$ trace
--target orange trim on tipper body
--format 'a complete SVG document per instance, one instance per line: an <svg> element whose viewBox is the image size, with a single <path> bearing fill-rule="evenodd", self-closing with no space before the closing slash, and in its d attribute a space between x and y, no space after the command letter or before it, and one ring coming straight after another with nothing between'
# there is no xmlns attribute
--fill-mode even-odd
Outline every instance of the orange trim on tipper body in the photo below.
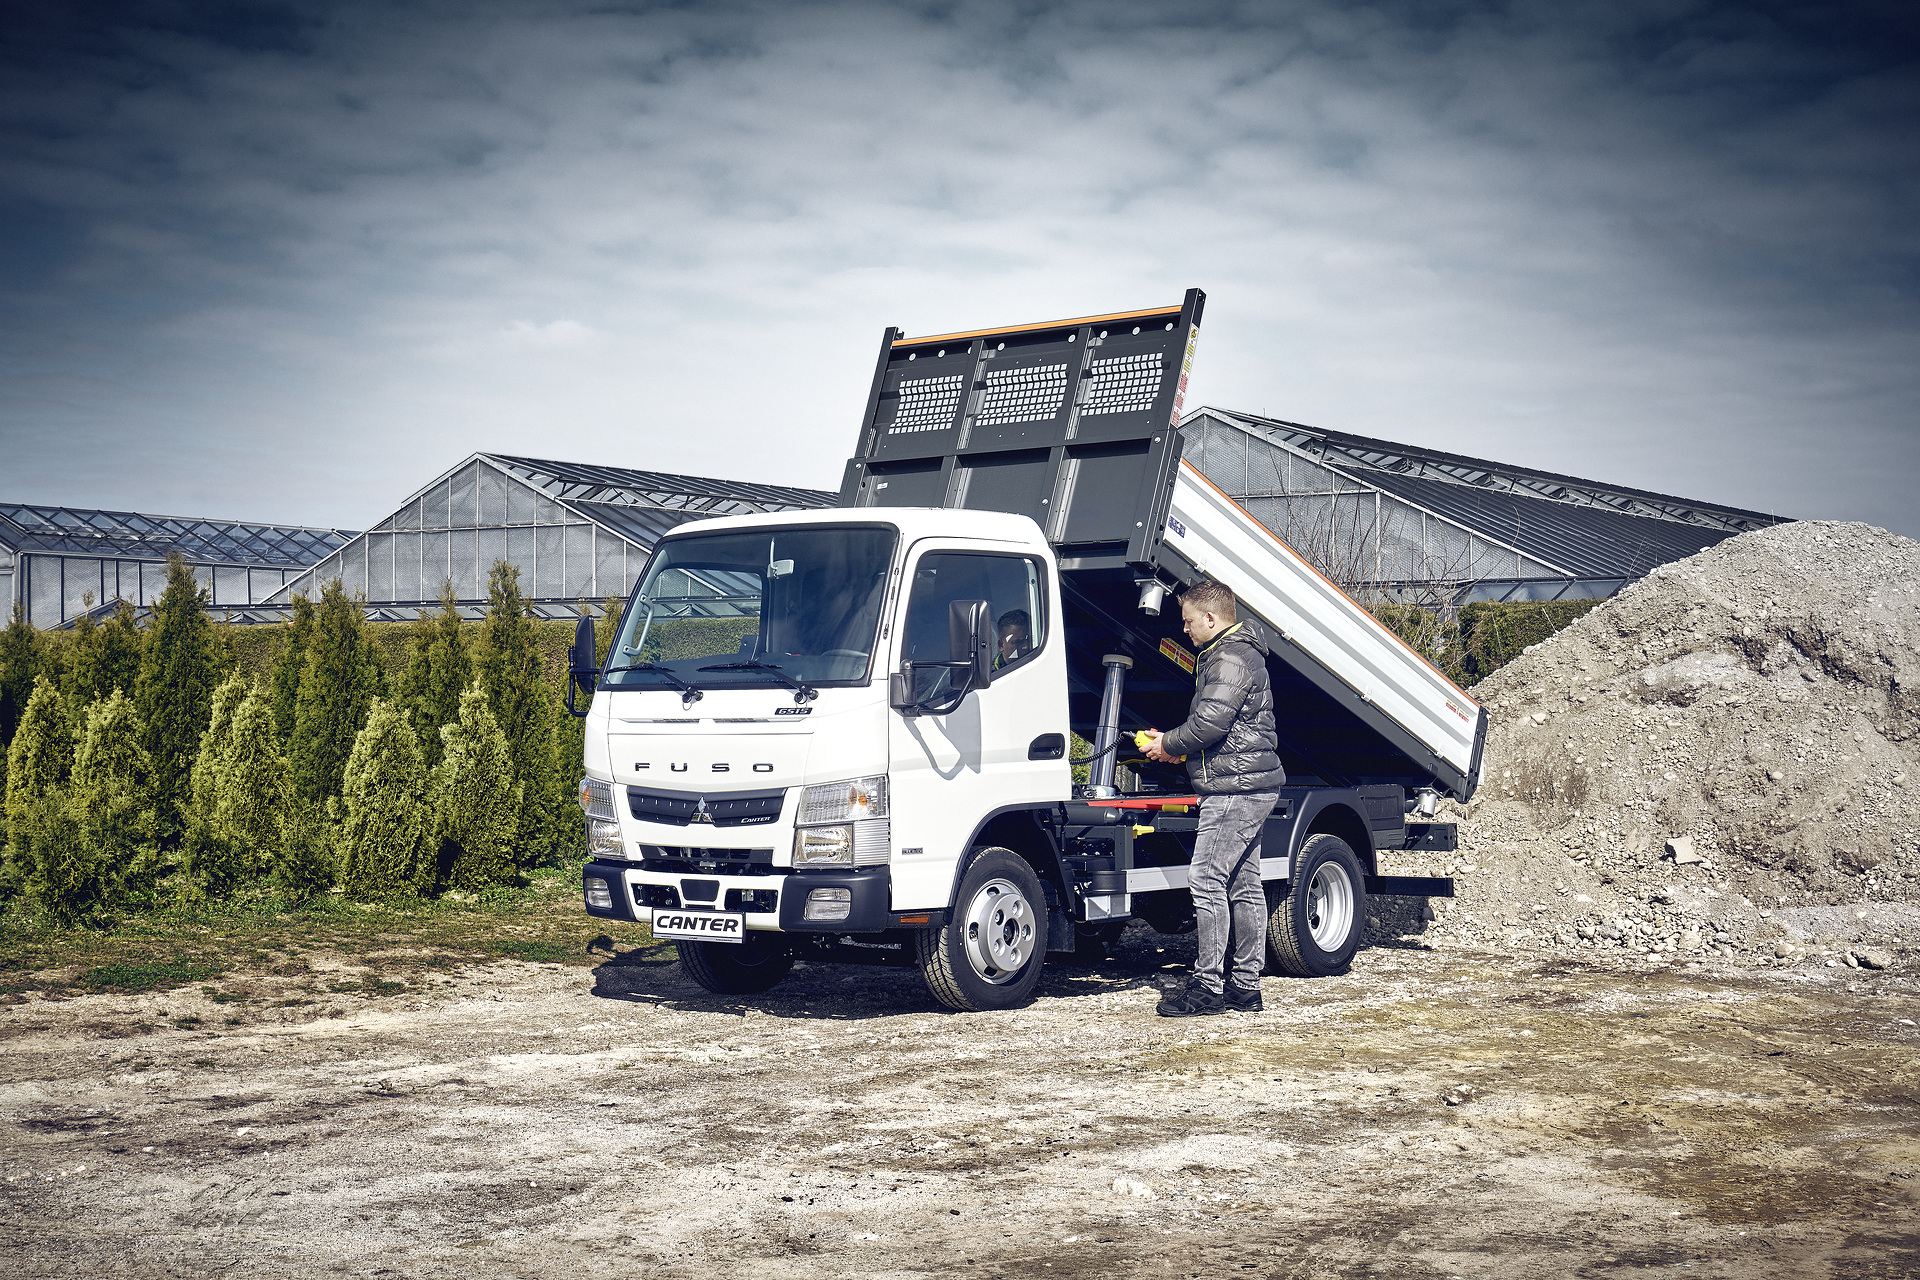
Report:
<svg viewBox="0 0 1920 1280"><path fill-rule="evenodd" d="M1352 597L1296 551L1277 534L1263 524L1222 489L1207 477L1190 461L1181 459L1180 466L1230 504L1241 511L1254 526L1280 546L1303 566L1337 592L1352 601ZM1425 665L1457 692L1466 703L1477 711L1481 706L1434 664L1374 617L1354 600L1355 607L1361 609L1379 630Z"/></svg>
<svg viewBox="0 0 1920 1280"><path fill-rule="evenodd" d="M1183 307L1178 304L1172 306L1030 324L1026 324L901 339L892 342L892 347L913 346L942 341L953 341L1000 334L1060 329L1098 323L1154 316L1170 316L1177 319Z"/></svg>

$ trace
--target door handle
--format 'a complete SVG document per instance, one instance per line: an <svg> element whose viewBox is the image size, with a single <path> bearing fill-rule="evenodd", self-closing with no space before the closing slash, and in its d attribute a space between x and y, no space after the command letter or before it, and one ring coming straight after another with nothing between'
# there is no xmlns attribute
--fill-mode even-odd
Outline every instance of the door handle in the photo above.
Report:
<svg viewBox="0 0 1920 1280"><path fill-rule="evenodd" d="M1065 735L1058 733L1038 735L1030 744L1027 758L1031 761L1061 759L1065 753Z"/></svg>

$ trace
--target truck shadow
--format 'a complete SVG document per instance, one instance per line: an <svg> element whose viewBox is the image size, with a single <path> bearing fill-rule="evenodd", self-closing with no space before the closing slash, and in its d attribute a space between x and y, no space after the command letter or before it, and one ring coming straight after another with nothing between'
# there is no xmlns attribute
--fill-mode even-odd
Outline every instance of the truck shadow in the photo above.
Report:
<svg viewBox="0 0 1920 1280"><path fill-rule="evenodd" d="M946 1014L956 1012L933 1000L917 970L909 967L798 962L783 982L763 994L721 995L704 990L685 976L671 943L620 950L592 969L594 997L626 1003L664 1006L678 1011L850 1021L905 1015ZM1192 936L1161 937L1143 929L1130 931L1099 960L1050 957L1034 999L1063 999L1138 990L1143 1009L1149 1009L1163 988L1184 985L1193 957Z"/></svg>

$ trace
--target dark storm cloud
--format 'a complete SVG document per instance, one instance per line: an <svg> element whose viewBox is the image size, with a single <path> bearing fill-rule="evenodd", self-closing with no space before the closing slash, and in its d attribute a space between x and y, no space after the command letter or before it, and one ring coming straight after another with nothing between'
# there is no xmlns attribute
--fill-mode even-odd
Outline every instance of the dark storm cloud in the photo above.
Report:
<svg viewBox="0 0 1920 1280"><path fill-rule="evenodd" d="M836 482L882 324L923 331L1155 303L1198 283L1212 294L1196 392L1208 402L1741 505L1867 519L1919 534L1902 490L1916 463L1920 280L1916 280L1916 28L1905 7L1668 4L1109 4L48 6L11 29L1 52L5 497L345 524L364 522L473 447L825 486Z"/></svg>

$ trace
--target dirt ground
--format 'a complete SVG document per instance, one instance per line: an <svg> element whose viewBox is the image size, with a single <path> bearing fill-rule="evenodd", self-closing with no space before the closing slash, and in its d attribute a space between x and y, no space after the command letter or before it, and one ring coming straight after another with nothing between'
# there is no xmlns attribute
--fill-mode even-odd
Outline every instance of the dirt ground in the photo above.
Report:
<svg viewBox="0 0 1920 1280"><path fill-rule="evenodd" d="M1897 973L1685 971L1539 953L1376 946L1337 979L1266 979L1263 1015L1157 1020L1150 1005L1190 960L1191 939L1158 937L1137 923L1105 963L1052 966L1037 1003L1012 1014L954 1015L935 1006L910 970L803 966L774 994L716 999L687 983L667 950L621 946L592 967L501 962L398 999L339 997L324 1010L272 1009L273 978L256 979L240 1016L198 991L27 1001L0 1011L5 1256L13 1276L777 1277L860 1276L1595 1276L1636 1269L1702 1277L1920 1275L1918 983Z"/></svg>

